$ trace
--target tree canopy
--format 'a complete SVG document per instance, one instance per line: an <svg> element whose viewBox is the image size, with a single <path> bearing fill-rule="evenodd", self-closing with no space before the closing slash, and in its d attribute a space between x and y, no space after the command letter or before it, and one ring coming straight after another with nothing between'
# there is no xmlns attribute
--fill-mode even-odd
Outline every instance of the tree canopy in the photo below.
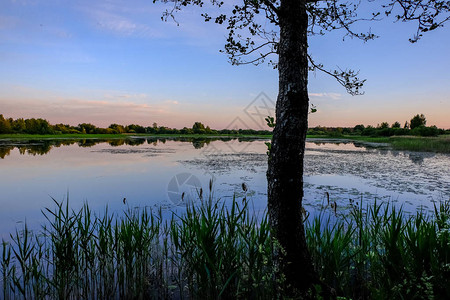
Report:
<svg viewBox="0 0 450 300"><path fill-rule="evenodd" d="M410 121L410 129L413 129L421 126L425 126L426 124L426 119L424 115L425 114L416 114Z"/></svg>

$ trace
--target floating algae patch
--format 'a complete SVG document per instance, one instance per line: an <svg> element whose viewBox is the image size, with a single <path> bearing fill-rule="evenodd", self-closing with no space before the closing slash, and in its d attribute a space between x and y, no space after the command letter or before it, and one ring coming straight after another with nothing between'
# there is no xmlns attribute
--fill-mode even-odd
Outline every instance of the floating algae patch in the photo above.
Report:
<svg viewBox="0 0 450 300"><path fill-rule="evenodd" d="M351 142L343 143L337 143L321 141L313 143L307 142L305 154L304 177L305 206L318 208L322 205L326 192L342 209L350 206L349 200L360 201L372 201L397 203L407 209L413 210L418 207L433 208L433 202L450 198L450 156L445 154L399 151L373 145L355 144ZM206 155L178 161L188 167L203 169L222 178L227 178L221 186L227 186L227 179L230 186L236 186L239 180L237 175L246 172L245 180L250 186L254 185L256 174L259 180L264 181L267 168L267 155L263 152L230 152ZM254 194L262 199L266 198L267 183L256 185L260 188Z"/></svg>
<svg viewBox="0 0 450 300"><path fill-rule="evenodd" d="M255 173L260 172L263 168L267 168L267 155L259 153L250 153L241 152L237 153L210 154L187 160L180 160L179 162L186 165L193 165L198 167L218 174L222 174L238 170L244 170L250 173Z"/></svg>
<svg viewBox="0 0 450 300"><path fill-rule="evenodd" d="M345 186L352 185L358 189L363 190L365 186L370 186L382 191L391 191L398 195L406 194L410 197L421 195L449 197L450 192L449 188L450 180L450 159L449 155L389 150L368 150L364 152L357 152L316 150L306 151L305 162L305 176L315 176L328 175L322 180L341 186L345 177ZM410 157L421 157L420 162Z"/></svg>
<svg viewBox="0 0 450 300"><path fill-rule="evenodd" d="M90 152L94 152L106 153L115 154L145 154L145 156L156 156L165 154L170 153L176 153L176 149L164 148L166 149L156 148L121 148L117 149L113 148L106 148L104 149L94 150Z"/></svg>

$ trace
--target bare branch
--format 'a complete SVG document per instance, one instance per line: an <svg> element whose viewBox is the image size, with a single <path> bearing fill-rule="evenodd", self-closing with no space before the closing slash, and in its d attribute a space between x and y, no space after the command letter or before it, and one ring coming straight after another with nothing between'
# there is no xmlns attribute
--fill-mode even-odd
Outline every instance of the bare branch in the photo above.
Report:
<svg viewBox="0 0 450 300"><path fill-rule="evenodd" d="M310 55L308 55L308 59L310 63L309 70L312 71L319 70L327 74L336 79L338 83L342 85L347 91L350 94L354 96L357 95L362 95L365 93L360 91L360 89L363 85L366 80L362 80L357 77L359 75L359 71L347 70L343 70L338 67L338 70L330 71L324 68L323 64L316 64Z"/></svg>
<svg viewBox="0 0 450 300"><path fill-rule="evenodd" d="M263 0L263 2L272 12L278 16L279 12L279 9L276 7L275 6L270 0Z"/></svg>
<svg viewBox="0 0 450 300"><path fill-rule="evenodd" d="M351 27L354 23L365 21L376 21L380 20L378 17L380 13L374 13L369 17L363 18L358 16L357 11L360 5L360 1L352 4L347 2L331 1L312 1L307 7L309 18L309 28L308 33L311 35L323 35L327 32L335 30L344 30L344 37L348 36L366 41L376 38L377 36L372 33L369 28L368 33L356 33ZM315 27L318 27L318 31L316 31Z"/></svg>
<svg viewBox="0 0 450 300"><path fill-rule="evenodd" d="M396 21L417 21L417 30L413 37L408 40L413 43L417 42L422 36L424 32L431 31L443 26L446 22L450 20L449 11L450 13L450 1L434 0L391 0L388 4L383 6L385 9L385 16L390 16L398 6L400 12L395 15Z"/></svg>
<svg viewBox="0 0 450 300"><path fill-rule="evenodd" d="M278 43L268 41L268 42L262 44L254 48L249 51L247 51L244 53L236 54L235 57L241 57L243 56L252 54L252 53L261 49L271 44L276 44ZM274 53L276 52L271 52Z"/></svg>
<svg viewBox="0 0 450 300"><path fill-rule="evenodd" d="M235 59L237 58L230 59L231 63L234 65L247 65L249 64L258 65L264 62L268 55L275 54L277 53L275 52L270 51L265 53L264 54L260 53L260 56L254 59L246 61L240 60L239 58Z"/></svg>

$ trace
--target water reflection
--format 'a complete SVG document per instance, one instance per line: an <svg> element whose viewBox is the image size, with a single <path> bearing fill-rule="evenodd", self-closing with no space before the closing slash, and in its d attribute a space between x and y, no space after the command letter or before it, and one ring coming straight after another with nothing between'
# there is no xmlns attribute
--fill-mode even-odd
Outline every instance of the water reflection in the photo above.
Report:
<svg viewBox="0 0 450 300"><path fill-rule="evenodd" d="M204 147L205 145L209 145L210 141L211 140L198 139L194 139L192 142L193 145L195 149L200 149Z"/></svg>
<svg viewBox="0 0 450 300"><path fill-rule="evenodd" d="M156 146L160 143L165 144L167 140L193 143L191 145L196 149L200 149L208 145L214 141L220 141L227 142L235 140L239 142L250 142L260 140L259 138L250 138L218 137L210 137L206 138L192 137L178 137L164 138L152 137L142 138L132 137L134 138L120 139L62 139L40 140L14 141L0 141L0 158L4 159L5 157L10 155L16 147L21 155L44 155L49 153L53 148L57 148L63 146L77 145L84 148L88 147L92 147L99 144L106 143L113 147L124 146L122 145L135 146L139 146L146 143L150 145Z"/></svg>
<svg viewBox="0 0 450 300"><path fill-rule="evenodd" d="M262 211L266 208L267 190L266 172L267 168L266 139L180 137L176 138L143 137L129 139L36 140L24 142L0 141L0 157L10 156L1 162L0 185L0 238L14 231L14 222L36 220L36 227L41 221L41 208L53 205L50 196L61 202L69 192L71 206L78 208L86 201L93 208L102 210L106 204L113 211L120 211L124 208L123 198L129 206L154 206L172 205L168 197L168 183L178 174L189 173L199 178L206 192L209 179L214 178L214 194L219 198L231 200L233 196L241 197L243 182L248 188L247 194ZM349 199L369 201L376 199L393 202L415 208L421 205L432 207L432 201L448 198L450 194L449 155L366 148L362 144L315 141L306 143L305 162L305 207L311 212L323 203L325 192L338 206L338 210L349 206Z"/></svg>
<svg viewBox="0 0 450 300"><path fill-rule="evenodd" d="M260 138L213 137L204 138L200 137L173 137L169 138L149 137L132 137L124 139L59 139L16 141L12 141L0 140L0 158L3 159L7 156L11 155L11 151L17 148L22 156L26 154L34 156L48 154L53 148L57 148L63 146L77 145L83 148L88 148L99 144L106 143L113 147L117 147L125 145L132 146L139 146L146 143L157 147L158 143L165 144L168 140L192 143L193 149L201 149L209 145L215 141L229 142L234 141L239 142L249 142L261 140ZM366 154L368 149L374 151L380 155L391 155L396 158L401 153L408 153L407 157L415 164L423 164L425 158L431 158L435 156L435 153L427 152L412 152L386 149L386 144L361 142L355 141L333 141L319 139L321 140L312 140L308 143L310 148L314 144L313 151L331 152L336 151L340 153L344 151L350 151L350 153L356 153L359 149L361 154ZM340 149L336 150L329 149L337 146Z"/></svg>
<svg viewBox="0 0 450 300"><path fill-rule="evenodd" d="M423 164L425 158L430 158L435 157L435 153L429 152L411 152L410 154L409 152L408 158L414 163L419 165Z"/></svg>

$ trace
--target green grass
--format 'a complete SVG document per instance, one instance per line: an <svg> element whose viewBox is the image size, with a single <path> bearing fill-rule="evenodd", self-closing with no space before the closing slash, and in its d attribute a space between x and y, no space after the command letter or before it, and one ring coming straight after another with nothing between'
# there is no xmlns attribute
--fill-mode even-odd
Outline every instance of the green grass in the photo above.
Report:
<svg viewBox="0 0 450 300"><path fill-rule="evenodd" d="M96 216L86 204L80 211L69 210L69 205L56 202L55 208L44 210L48 221L43 229L37 232L30 231L26 225L11 236L11 242L3 241L0 252L0 299L145 299L149 298L204 299L265 299L282 298L283 292L282 277L278 277L273 253L283 253L271 236L271 231L266 214L257 216L250 208L247 199L235 199L226 206L224 202L214 200L211 194L203 199L200 191L198 204L187 206L185 213L163 219L162 210L140 209L128 209L122 217L107 212ZM306 220L306 234L308 246L321 279L334 288L339 296L348 299L450 299L450 203L446 202L435 208L433 216L420 211L411 216L390 205L352 206L347 216L336 216L325 208L316 218Z"/></svg>
<svg viewBox="0 0 450 300"><path fill-rule="evenodd" d="M327 136L311 135L307 138L322 138L338 140L348 140L368 142L375 143L385 143L390 144L392 148L397 150L420 151L430 152L445 153L450 153L450 136L446 135L435 137L404 136L380 137L373 137L359 136L345 135L339 137L333 136Z"/></svg>
<svg viewBox="0 0 450 300"><path fill-rule="evenodd" d="M450 153L450 136L442 136L440 137L392 137L390 142L393 148L401 150L419 151L423 151L443 153Z"/></svg>

